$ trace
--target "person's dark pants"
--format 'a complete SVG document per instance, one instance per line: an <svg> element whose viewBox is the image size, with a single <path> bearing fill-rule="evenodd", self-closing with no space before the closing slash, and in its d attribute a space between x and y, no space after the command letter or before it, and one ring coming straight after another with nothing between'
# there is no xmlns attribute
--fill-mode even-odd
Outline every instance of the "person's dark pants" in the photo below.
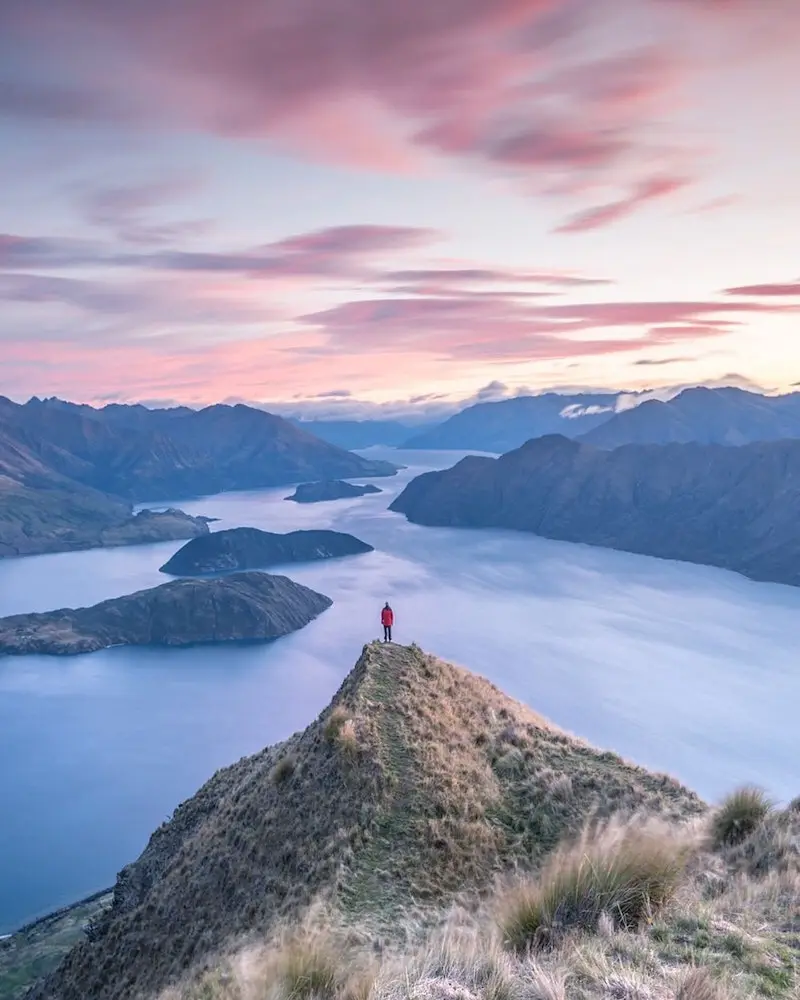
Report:
<svg viewBox="0 0 800 1000"><path fill-rule="evenodd" d="M391 628L393 628L389 625L384 625L384 641L392 642Z"/></svg>

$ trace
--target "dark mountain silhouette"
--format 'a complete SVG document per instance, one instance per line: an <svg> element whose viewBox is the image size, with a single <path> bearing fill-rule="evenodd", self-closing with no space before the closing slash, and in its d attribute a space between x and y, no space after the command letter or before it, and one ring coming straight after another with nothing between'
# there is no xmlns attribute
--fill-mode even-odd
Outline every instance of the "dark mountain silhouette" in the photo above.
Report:
<svg viewBox="0 0 800 1000"><path fill-rule="evenodd" d="M618 393L563 395L556 393L546 393L538 396L521 396L506 400L476 404L461 411L439 425L410 437L403 446L414 449L470 449L489 452L504 452L519 446L531 438L552 433L559 433L569 437L575 437L601 424L612 416Z"/></svg>
<svg viewBox="0 0 800 1000"><path fill-rule="evenodd" d="M135 515L130 502L106 494L74 480L59 469L85 474L88 466L86 461L42 440L7 417L16 407L0 397L0 558L89 548L191 538L208 532L206 519L193 517L172 509L159 513L145 511Z"/></svg>
<svg viewBox="0 0 800 1000"><path fill-rule="evenodd" d="M244 405L214 405L198 411L181 408L163 411L118 406L96 410L59 401L34 399L22 406L11 405L5 418L22 432L42 461L60 473L96 489L136 501L153 501L239 489L255 489L316 479L390 475L397 471L389 463L366 460L309 435L282 418Z"/></svg>
<svg viewBox="0 0 800 1000"><path fill-rule="evenodd" d="M411 481L390 508L423 525L512 528L566 541L581 542L655 556L733 569L753 579L800 585L800 441L754 443L736 448L701 444L631 445L608 451L555 435L532 440L498 459L469 456L448 470L426 473Z"/></svg>
<svg viewBox="0 0 800 1000"><path fill-rule="evenodd" d="M605 448L614 448L626 444L658 444L695 442L739 445L751 442L800 438L800 393L771 397L733 387L717 388L698 387L685 390L668 401L649 400L631 409L617 413L605 422L581 435L580 440Z"/></svg>
<svg viewBox="0 0 800 1000"><path fill-rule="evenodd" d="M63 609L45 613L21 614L0 619L0 653L13 654L38 653L65 655L85 653L117 645L156 645L175 646L232 641L274 639L301 628L333 604L329 598L281 576L250 571L211 580L178 580L118 598L107 600L89 608Z"/></svg>
<svg viewBox="0 0 800 1000"><path fill-rule="evenodd" d="M328 530L302 530L281 534L268 532L252 527L238 527L214 532L202 538L196 538L182 547L161 568L161 572L178 575L202 575L260 568L289 563L314 561L371 552L374 548L350 534Z"/></svg>
<svg viewBox="0 0 800 1000"><path fill-rule="evenodd" d="M314 503L330 501L339 499L354 498L381 492L379 488L371 484L359 485L337 480L328 480L319 482L299 484L293 494L285 499L300 503Z"/></svg>

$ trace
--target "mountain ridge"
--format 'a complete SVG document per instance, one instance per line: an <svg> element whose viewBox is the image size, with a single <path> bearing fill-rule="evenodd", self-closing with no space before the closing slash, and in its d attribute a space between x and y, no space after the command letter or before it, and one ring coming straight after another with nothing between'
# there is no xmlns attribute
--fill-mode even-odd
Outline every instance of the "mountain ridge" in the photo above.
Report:
<svg viewBox="0 0 800 1000"><path fill-rule="evenodd" d="M113 903L86 941L70 953L60 968L31 991L30 1000L102 1000L155 993L193 967L207 965L244 936L264 937L323 897L352 925L369 926L388 937L402 933L397 917L401 912L438 913L444 904L488 892L497 874L519 865L537 868L566 832L577 832L589 817L629 809L675 818L701 815L706 808L699 798L665 775L655 775L569 736L482 678L410 647L369 643L327 707L306 730L218 772L153 835L140 858L120 872Z"/></svg>
<svg viewBox="0 0 800 1000"><path fill-rule="evenodd" d="M756 580L800 585L800 525L795 514L800 506L800 441L757 442L737 447L691 443L662 445L626 445L609 451L555 434L535 439L498 458L470 456L447 470L425 473L410 482L389 507L415 522L432 526L512 528L563 541L577 542L734 570Z"/></svg>

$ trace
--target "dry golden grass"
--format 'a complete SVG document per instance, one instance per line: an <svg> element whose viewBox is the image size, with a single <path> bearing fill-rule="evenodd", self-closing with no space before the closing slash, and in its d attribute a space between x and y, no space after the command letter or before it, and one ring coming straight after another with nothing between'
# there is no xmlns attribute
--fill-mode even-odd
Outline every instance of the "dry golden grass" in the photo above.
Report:
<svg viewBox="0 0 800 1000"><path fill-rule="evenodd" d="M324 898L347 925L360 928L388 948L421 943L446 907L457 901L481 907L498 875L513 870L537 871L564 837L576 837L589 819L640 812L677 820L706 810L698 798L667 776L655 775L570 737L481 678L408 646L369 644L328 708L302 733L220 772L155 833L140 859L122 873L115 892L116 905L95 938L75 951L65 966L34 995L34 1000L111 1000L151 993L228 953L243 940L272 938L276 927L296 921L315 899Z"/></svg>
<svg viewBox="0 0 800 1000"><path fill-rule="evenodd" d="M718 848L740 844L758 827L771 811L772 804L762 789L746 786L732 792L721 804L715 813L710 829L713 846Z"/></svg>
<svg viewBox="0 0 800 1000"><path fill-rule="evenodd" d="M587 830L577 842L557 851L537 876L518 885L500 900L498 918L503 940L516 951L554 947L564 935L577 930L596 930L602 916L615 928L635 931L646 921L650 921L675 895L683 877L692 845L688 833L652 823L608 823L601 830Z"/></svg>
<svg viewBox="0 0 800 1000"><path fill-rule="evenodd" d="M709 851L711 819L670 830L652 821L642 823L634 817L588 828L579 843L565 843L537 882L552 902L559 896L575 901L576 861L592 858L589 906L577 912L593 914L550 939L552 947L538 952L517 948L496 924L496 913L507 914L508 888L487 906L474 911L458 909L442 914L439 926L426 932L416 944L413 933L405 943L379 947L366 928L356 935L341 923L336 911L312 911L302 925L250 954L249 960L228 963L236 975L213 980L213 971L168 1000L312 1000L544 1000L800 1000L797 965L800 958L800 848L793 856L782 850L766 850L765 859L779 860L780 868L754 876L748 866L749 851ZM608 884L627 904L636 897L635 913L657 914L642 902L641 881L631 896L618 873L635 873L640 880L643 870L648 893L652 887L648 873L666 871L667 900L661 887L655 892L661 903L655 920L615 919L608 898L600 900ZM800 839L800 815L788 810L773 813L749 836L764 850L768 837ZM723 881L709 895L710 875ZM520 888L529 892L531 880L520 875Z"/></svg>
<svg viewBox="0 0 800 1000"><path fill-rule="evenodd" d="M325 739L329 742L335 743L339 736L343 727L351 720L351 715L343 705L337 705L332 708L324 725L323 731Z"/></svg>

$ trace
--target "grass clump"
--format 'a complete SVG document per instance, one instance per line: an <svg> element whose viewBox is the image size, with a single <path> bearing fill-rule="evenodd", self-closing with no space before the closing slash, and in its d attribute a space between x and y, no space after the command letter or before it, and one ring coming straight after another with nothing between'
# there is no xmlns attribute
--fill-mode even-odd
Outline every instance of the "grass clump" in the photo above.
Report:
<svg viewBox="0 0 800 1000"><path fill-rule="evenodd" d="M676 994L676 1000L726 1000L727 995L721 983L713 975L707 967L697 966L689 970L680 981Z"/></svg>
<svg viewBox="0 0 800 1000"><path fill-rule="evenodd" d="M362 951L356 951L328 929L307 923L268 951L262 964L250 972L250 984L258 995L270 996L278 1000L366 1000L374 983L377 970L369 955Z"/></svg>
<svg viewBox="0 0 800 1000"><path fill-rule="evenodd" d="M518 952L555 945L570 930L595 931L601 918L618 929L635 930L672 899L684 875L689 854L688 841L674 832L652 825L623 825L613 822L598 832L588 832L575 844L556 853L537 879L522 884L511 890L499 903L499 924L502 937L507 946Z"/></svg>
<svg viewBox="0 0 800 1000"><path fill-rule="evenodd" d="M337 705L331 711L325 723L323 732L326 740L330 743L336 742L343 728L351 718L350 714L342 705Z"/></svg>
<svg viewBox="0 0 800 1000"><path fill-rule="evenodd" d="M279 785L288 780L295 771L297 764L296 757L291 753L285 755L279 759L273 768L271 774L271 779L274 785Z"/></svg>
<svg viewBox="0 0 800 1000"><path fill-rule="evenodd" d="M734 846L743 842L759 827L772 810L772 804L762 789L746 786L732 792L721 804L711 822L711 837L713 846L717 849Z"/></svg>

